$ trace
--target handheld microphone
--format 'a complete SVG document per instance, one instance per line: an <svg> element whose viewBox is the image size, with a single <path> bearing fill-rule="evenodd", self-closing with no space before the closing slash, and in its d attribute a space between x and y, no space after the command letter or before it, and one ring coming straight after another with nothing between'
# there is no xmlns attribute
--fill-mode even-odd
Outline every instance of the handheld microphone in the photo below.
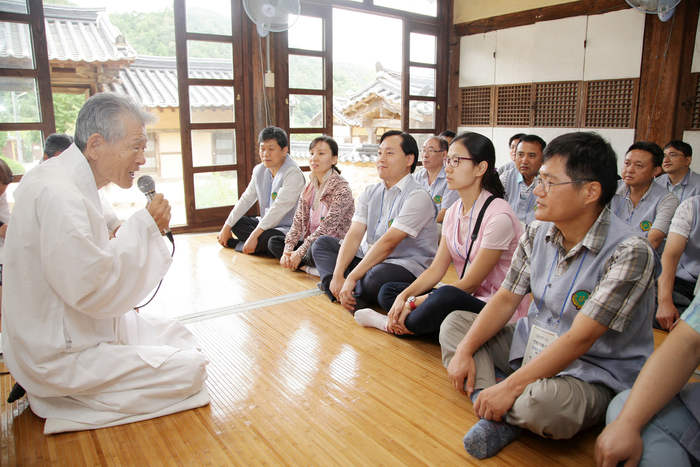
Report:
<svg viewBox="0 0 700 467"><path fill-rule="evenodd" d="M146 197L149 203L152 201L156 193L155 188L155 181L151 176L147 175L142 175L137 181L137 185L139 189ZM166 227L163 231L170 240L173 241L172 236L170 229Z"/></svg>

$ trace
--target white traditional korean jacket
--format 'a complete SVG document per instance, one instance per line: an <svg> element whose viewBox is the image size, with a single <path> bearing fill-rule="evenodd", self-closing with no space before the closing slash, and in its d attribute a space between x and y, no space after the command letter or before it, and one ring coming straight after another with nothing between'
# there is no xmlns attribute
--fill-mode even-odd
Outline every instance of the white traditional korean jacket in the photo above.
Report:
<svg viewBox="0 0 700 467"><path fill-rule="evenodd" d="M172 261L167 247L152 217L144 208L123 223L117 238L110 240L92 170L82 153L73 144L67 151L26 173L15 192L15 204L6 239L2 317L2 342L5 362L12 375L27 391L31 408L38 416L98 425L109 424L127 417L152 413L174 405L200 391L206 376L205 365L209 362L202 354L193 335L179 323L140 315L133 311L164 276Z"/></svg>

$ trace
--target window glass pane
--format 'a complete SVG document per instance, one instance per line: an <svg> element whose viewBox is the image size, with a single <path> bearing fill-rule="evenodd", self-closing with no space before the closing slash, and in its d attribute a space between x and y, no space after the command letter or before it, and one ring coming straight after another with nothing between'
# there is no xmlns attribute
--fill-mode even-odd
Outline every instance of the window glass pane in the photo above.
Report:
<svg viewBox="0 0 700 467"><path fill-rule="evenodd" d="M27 14L28 12L27 4L26 0L5 0L0 3L0 11L15 13L23 14Z"/></svg>
<svg viewBox="0 0 700 467"><path fill-rule="evenodd" d="M190 119L192 123L204 123L235 122L234 99L234 87L206 86L189 86L190 110Z"/></svg>
<svg viewBox="0 0 700 467"><path fill-rule="evenodd" d="M292 157L301 165L308 165L309 153L309 145L312 140L322 135L321 133L307 134L295 134L293 133L289 135L290 146L289 150Z"/></svg>
<svg viewBox="0 0 700 467"><path fill-rule="evenodd" d="M413 136L417 143L419 150L422 150L425 141L434 136L434 134L430 133L412 133L411 135ZM420 160L422 160L422 153L419 159ZM446 155L446 152L441 155Z"/></svg>
<svg viewBox="0 0 700 467"><path fill-rule="evenodd" d="M223 43L196 41L187 41L188 57L188 78L213 79L233 79L232 45Z"/></svg>
<svg viewBox="0 0 700 467"><path fill-rule="evenodd" d="M434 0L374 0L374 5L386 7L409 12L417 13L429 16L436 17L437 15L437 2Z"/></svg>
<svg viewBox="0 0 700 467"><path fill-rule="evenodd" d="M410 61L431 64L436 64L436 37L433 35L429 35L414 33L410 33Z"/></svg>
<svg viewBox="0 0 700 467"><path fill-rule="evenodd" d="M435 96L435 69L416 67L410 67L410 95L427 96Z"/></svg>
<svg viewBox="0 0 700 467"><path fill-rule="evenodd" d="M10 131L0 132L0 152L1 156L8 164L14 175L22 174L37 165L43 157L43 142L40 131L36 130L30 131Z"/></svg>
<svg viewBox="0 0 700 467"><path fill-rule="evenodd" d="M235 148L235 130L192 130L192 148L193 166L196 167L218 165L237 164L237 158Z"/></svg>
<svg viewBox="0 0 700 467"><path fill-rule="evenodd" d="M355 160L366 160L369 154L376 154L377 134L381 135L388 128L401 128L401 86L403 21L397 19L333 8L333 95L334 100L333 131L334 139L340 144L353 144L359 147L349 158ZM358 34L358 31L372 31L372 34ZM339 159L344 160L342 147Z"/></svg>
<svg viewBox="0 0 700 467"><path fill-rule="evenodd" d="M323 90L324 88L324 67L323 58L319 57L314 57L295 55L289 55L289 88Z"/></svg>
<svg viewBox="0 0 700 467"><path fill-rule="evenodd" d="M431 129L435 128L434 121L435 103L431 101L409 101L409 128L414 129Z"/></svg>
<svg viewBox="0 0 700 467"><path fill-rule="evenodd" d="M320 51L324 51L323 28L323 19L319 18L304 16L300 16L294 25L288 31L288 47L309 50Z"/></svg>
<svg viewBox="0 0 700 467"><path fill-rule="evenodd" d="M323 104L324 100L323 96L303 95L289 95L289 103L291 127L295 128L316 127L320 127L324 126Z"/></svg>
<svg viewBox="0 0 700 467"><path fill-rule="evenodd" d="M19 23L0 22L0 67L7 68L34 69L34 64L31 35L30 34L29 24Z"/></svg>
<svg viewBox="0 0 700 467"><path fill-rule="evenodd" d="M235 204L238 200L238 194L237 171L228 171L205 173L198 173L194 174L194 185L196 209L201 209L231 205Z"/></svg>
<svg viewBox="0 0 700 467"><path fill-rule="evenodd" d="M186 6L186 12L187 32L194 33L198 33L228 35L232 34L231 23L231 4L230 0L210 0L203 2L200 0L185 0Z"/></svg>
<svg viewBox="0 0 700 467"><path fill-rule="evenodd" d="M14 78L0 77L0 123L19 123L40 122L40 118L36 88L36 81L32 78Z"/></svg>

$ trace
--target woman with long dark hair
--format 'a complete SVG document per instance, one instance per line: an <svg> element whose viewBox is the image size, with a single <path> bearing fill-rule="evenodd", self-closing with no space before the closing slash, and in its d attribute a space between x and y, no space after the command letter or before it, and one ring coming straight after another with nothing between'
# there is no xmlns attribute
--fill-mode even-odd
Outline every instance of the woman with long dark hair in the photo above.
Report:
<svg viewBox="0 0 700 467"><path fill-rule="evenodd" d="M444 160L448 187L459 192L460 198L447 212L443 222L442 239L436 256L430 267L411 284L394 282L383 286L379 294L379 303L388 313L387 317L369 309L357 310L355 320L363 326L375 327L396 335L436 333L449 313L457 309L478 312L484 307L486 301L495 294L504 279L523 229L511 207L504 199L504 189L495 170L495 150L489 138L476 133L462 133L454 139ZM454 263L459 280L451 285L433 289L447 272L450 263ZM514 318L525 315L528 303L524 303Z"/></svg>
<svg viewBox="0 0 700 467"><path fill-rule="evenodd" d="M311 244L321 235L328 235L343 239L350 226L354 210L354 201L349 184L340 174L340 170L336 167L338 156L338 145L330 136L318 136L309 145L309 165L311 169L310 180L300 195L292 226L285 238L275 239L270 251L279 259L282 266L289 269L303 268L306 272L317 275L310 248Z"/></svg>

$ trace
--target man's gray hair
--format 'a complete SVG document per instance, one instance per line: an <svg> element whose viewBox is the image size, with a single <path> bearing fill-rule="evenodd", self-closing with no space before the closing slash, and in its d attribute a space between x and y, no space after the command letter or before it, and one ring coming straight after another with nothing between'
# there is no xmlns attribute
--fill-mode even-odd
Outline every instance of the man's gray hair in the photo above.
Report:
<svg viewBox="0 0 700 467"><path fill-rule="evenodd" d="M88 138L93 134L100 134L108 143L112 144L126 137L124 123L128 121L135 121L144 126L155 123L157 117L141 108L139 104L130 97L110 92L103 92L90 97L83 105L76 120L75 143L80 150L84 152L87 145Z"/></svg>

